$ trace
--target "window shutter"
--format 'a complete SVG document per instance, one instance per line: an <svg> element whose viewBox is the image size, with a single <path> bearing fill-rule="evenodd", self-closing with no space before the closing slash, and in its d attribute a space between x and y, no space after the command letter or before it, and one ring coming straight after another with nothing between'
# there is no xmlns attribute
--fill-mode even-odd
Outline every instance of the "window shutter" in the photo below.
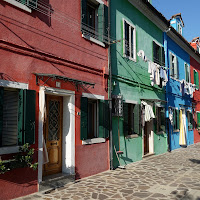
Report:
<svg viewBox="0 0 200 200"><path fill-rule="evenodd" d="M156 44L153 40L153 62L157 63L156 56Z"/></svg>
<svg viewBox="0 0 200 200"><path fill-rule="evenodd" d="M128 105L129 104L125 103L123 105L123 117L124 115L123 128L124 134L125 136L128 135Z"/></svg>
<svg viewBox="0 0 200 200"><path fill-rule="evenodd" d="M36 9L37 8L37 4L38 0L27 0L27 2L28 6L32 9Z"/></svg>
<svg viewBox="0 0 200 200"><path fill-rule="evenodd" d="M134 119L134 133L138 134L139 136L140 132L140 104L135 104L133 109L134 117L133 121Z"/></svg>
<svg viewBox="0 0 200 200"><path fill-rule="evenodd" d="M177 116L177 129L180 129L180 111L178 110L176 110Z"/></svg>
<svg viewBox="0 0 200 200"><path fill-rule="evenodd" d="M175 58L175 69L174 70L175 78L179 79L179 75L178 64L178 59L176 55Z"/></svg>
<svg viewBox="0 0 200 200"><path fill-rule="evenodd" d="M185 64L185 79L187 83L188 81L188 70L187 67L188 69L186 62Z"/></svg>
<svg viewBox="0 0 200 200"><path fill-rule="evenodd" d="M194 80L194 84L197 85L197 84L196 81L197 83L196 78L196 72L197 71L193 70Z"/></svg>
<svg viewBox="0 0 200 200"><path fill-rule="evenodd" d="M108 20L108 9L109 9L105 4L104 6L104 42L107 43L108 42L108 38L109 34L108 36L109 30L108 32L109 27Z"/></svg>
<svg viewBox="0 0 200 200"><path fill-rule="evenodd" d="M3 100L4 88L2 87L0 87L0 146L2 146L2 137L3 123Z"/></svg>
<svg viewBox="0 0 200 200"><path fill-rule="evenodd" d="M197 128L200 128L200 112L197 112Z"/></svg>
<svg viewBox="0 0 200 200"><path fill-rule="evenodd" d="M153 106L153 110L155 117L153 120L154 124L155 133L157 133L158 129L158 122L159 122L157 110L158 110L155 104Z"/></svg>
<svg viewBox="0 0 200 200"><path fill-rule="evenodd" d="M105 113L104 108L104 100L99 100L99 132L98 137L103 138L104 136L104 111Z"/></svg>
<svg viewBox="0 0 200 200"><path fill-rule="evenodd" d="M174 76L174 70L172 66L172 53L170 51L170 75L173 76Z"/></svg>
<svg viewBox="0 0 200 200"><path fill-rule="evenodd" d="M196 81L197 89L199 89L199 74L196 70Z"/></svg>
<svg viewBox="0 0 200 200"><path fill-rule="evenodd" d="M189 120L190 118L189 123L190 121L189 128L190 130L193 129L193 113L191 112L189 112Z"/></svg>
<svg viewBox="0 0 200 200"><path fill-rule="evenodd" d="M87 0L81 0L82 11L81 9L82 13L81 14L82 21L81 22L81 28L82 32L86 32L86 30L87 24L86 26L87 22Z"/></svg>
<svg viewBox="0 0 200 200"><path fill-rule="evenodd" d="M23 128L24 130L23 123L23 113L24 97L24 90L19 90L18 103L18 145L22 145L23 143Z"/></svg>
<svg viewBox="0 0 200 200"><path fill-rule="evenodd" d="M25 143L34 144L35 142L35 117L36 99L36 91L32 90L24 90L24 141Z"/></svg>
<svg viewBox="0 0 200 200"><path fill-rule="evenodd" d="M87 139L88 125L88 99L86 97L82 97L81 100L81 140L85 140Z"/></svg>
<svg viewBox="0 0 200 200"><path fill-rule="evenodd" d="M26 1L28 0L22 0L18 1L22 4L27 5L29 4L27 3L31 0Z"/></svg>
<svg viewBox="0 0 200 200"><path fill-rule="evenodd" d="M109 137L110 129L110 113L109 102L110 101L106 100L104 102L104 109L105 107L104 112L104 137L107 138Z"/></svg>
<svg viewBox="0 0 200 200"><path fill-rule="evenodd" d="M162 54L161 65L164 66L165 66L165 54L164 47L161 47L161 56Z"/></svg>
<svg viewBox="0 0 200 200"><path fill-rule="evenodd" d="M164 107L161 111L160 116L160 123L161 121L160 126L160 130L164 132L166 131L166 120L165 115L165 111Z"/></svg>
<svg viewBox="0 0 200 200"><path fill-rule="evenodd" d="M104 27L104 4L99 4L98 11L98 40L103 42Z"/></svg>

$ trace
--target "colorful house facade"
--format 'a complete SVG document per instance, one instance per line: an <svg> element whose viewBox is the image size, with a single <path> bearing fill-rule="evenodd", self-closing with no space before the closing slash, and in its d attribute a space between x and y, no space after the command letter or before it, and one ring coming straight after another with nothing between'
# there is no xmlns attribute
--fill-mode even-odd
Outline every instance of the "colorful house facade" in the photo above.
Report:
<svg viewBox="0 0 200 200"><path fill-rule="evenodd" d="M196 89L194 93L193 102L193 106L194 106L193 110L194 110L193 116L194 120L194 143L196 143L200 142L200 122L200 100L199 83L199 77L200 67L200 63L198 59L193 57L190 57L190 66L191 66L190 70L191 78L191 82L196 85ZM199 51L200 47L199 49L200 42L199 41L199 37L197 37L193 39L191 43L190 43L192 47L196 50L196 53L200 53Z"/></svg>
<svg viewBox="0 0 200 200"><path fill-rule="evenodd" d="M38 162L38 169L34 171L28 168L19 168L0 175L0 191L2 199L10 199L36 192L46 176L54 174L62 174L75 175L76 179L92 175L109 169L109 124L107 119L108 99L108 29L108 2L103 0L71 1L59 3L53 0L48 2L34 1L26 1L6 0L1 2L0 9L1 16L0 35L0 55L1 59L0 96L0 155L2 160L8 159L17 154L19 146L28 142L35 151L35 157L34 161Z"/></svg>
<svg viewBox="0 0 200 200"><path fill-rule="evenodd" d="M165 128L165 87L160 84L154 84L150 77L148 70L149 64L157 65L161 68L165 67L163 45L163 30L168 24L167 20L156 11L151 4L145 1L125 1L119 0L116 2L111 0L111 39L115 37L116 41L111 42L111 56L112 78L113 115L112 122L113 148L113 168L143 159L143 157L156 154L157 155L166 152L168 148L167 141L167 136ZM144 114L141 110L145 110L147 106L151 109L155 116L151 116L148 121L144 120Z"/></svg>

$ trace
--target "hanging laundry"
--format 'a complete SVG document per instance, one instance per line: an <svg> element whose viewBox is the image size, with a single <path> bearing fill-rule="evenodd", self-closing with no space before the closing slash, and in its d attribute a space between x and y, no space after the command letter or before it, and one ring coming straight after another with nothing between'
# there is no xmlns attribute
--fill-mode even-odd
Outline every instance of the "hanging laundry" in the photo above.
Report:
<svg viewBox="0 0 200 200"><path fill-rule="evenodd" d="M171 108L169 108L169 119L172 126L173 126L174 122L173 121L173 109Z"/></svg>
<svg viewBox="0 0 200 200"><path fill-rule="evenodd" d="M166 86L166 84L168 81L167 73L166 70L162 69L164 68L162 66L160 69L160 77L162 81L162 86Z"/></svg>
<svg viewBox="0 0 200 200"><path fill-rule="evenodd" d="M186 132L185 128L184 117L182 113L182 110L180 110L180 132L179 141L179 145L186 145Z"/></svg>
<svg viewBox="0 0 200 200"><path fill-rule="evenodd" d="M152 106L143 101L140 103L145 106L145 122L151 121L154 117L155 118L154 112L153 111Z"/></svg>
<svg viewBox="0 0 200 200"><path fill-rule="evenodd" d="M193 97L193 93L195 92L195 84L189 83L188 84L185 80L181 80L180 83L180 91L183 96L186 94L191 96L189 97Z"/></svg>
<svg viewBox="0 0 200 200"><path fill-rule="evenodd" d="M160 70L160 65L159 65L155 63L155 81L157 85L160 85L160 71L159 68Z"/></svg>
<svg viewBox="0 0 200 200"><path fill-rule="evenodd" d="M145 54L143 50L141 50L136 54L143 59L143 61L147 62L147 56L146 58Z"/></svg>

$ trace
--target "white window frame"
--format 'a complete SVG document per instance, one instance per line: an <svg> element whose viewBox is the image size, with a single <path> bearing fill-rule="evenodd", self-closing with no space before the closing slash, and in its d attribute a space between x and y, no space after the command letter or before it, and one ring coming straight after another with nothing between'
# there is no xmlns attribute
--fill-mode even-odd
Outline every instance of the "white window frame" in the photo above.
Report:
<svg viewBox="0 0 200 200"><path fill-rule="evenodd" d="M20 89L28 89L28 84L24 83L16 82L11 81L3 80L0 79L0 86L3 87L7 88ZM19 147L21 146L9 146L7 147L0 147L0 155L15 153L19 152Z"/></svg>
<svg viewBox="0 0 200 200"><path fill-rule="evenodd" d="M182 35L182 27L180 22L178 22L177 25L178 33Z"/></svg>
<svg viewBox="0 0 200 200"><path fill-rule="evenodd" d="M97 100L97 134L96 132L97 136L99 134L98 132L99 118L98 120L99 112L99 104L98 100L102 100L106 99L103 97L105 96L99 95L88 93L82 93L82 97L87 97L89 99ZM101 143L105 143L106 141L106 139L104 138L94 138L90 139L82 140L82 145L87 145Z"/></svg>
<svg viewBox="0 0 200 200"><path fill-rule="evenodd" d="M173 53L171 51L169 56L170 56L170 77L175 78L173 79L178 80L179 78L179 73L178 64L177 66L178 59L176 55ZM172 66L171 65L173 63L172 56L174 56L174 62L175 60L173 71L173 76L171 73L171 68ZM177 71L177 75L175 77L175 67ZM178 78L177 76L178 74ZM172 60L172 63L171 62Z"/></svg>
<svg viewBox="0 0 200 200"><path fill-rule="evenodd" d="M191 83L190 69L190 65L189 64L185 62L184 65L184 71L185 69L185 65L187 65L188 74L189 78L189 82L187 83ZM186 74L186 70L185 73L185 80L187 79ZM186 81L186 82L187 82L188 81Z"/></svg>
<svg viewBox="0 0 200 200"><path fill-rule="evenodd" d="M123 56L130 59L131 60L135 62L136 62L136 26L132 24L123 18ZM124 43L126 43L125 38L125 21L129 26L129 33L130 33L131 28L135 29L133 31L133 40L134 44L131 44L129 47L130 56L127 56L125 53L125 48L126 44ZM131 45L135 45L133 47L134 54L133 52L133 57L131 57ZM129 34L129 42L130 40L131 42L131 34Z"/></svg>

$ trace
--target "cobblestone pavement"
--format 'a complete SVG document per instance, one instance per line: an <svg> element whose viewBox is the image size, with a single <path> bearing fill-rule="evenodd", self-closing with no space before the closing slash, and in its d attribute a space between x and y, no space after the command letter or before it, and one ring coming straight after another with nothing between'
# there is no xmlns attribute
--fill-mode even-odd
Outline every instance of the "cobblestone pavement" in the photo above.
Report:
<svg viewBox="0 0 200 200"><path fill-rule="evenodd" d="M99 200L107 199L114 200L118 199L135 200L145 199L148 200L167 200L171 199L196 200L200 200L200 143L188 147L175 150L170 153L166 153L162 155L146 158L141 161L130 164L124 169L117 169L113 171L107 171L94 176L82 179L74 183L68 184L61 188L54 190L47 194L38 193L21 198L19 200L42 199L48 200L53 199L72 199L77 200L82 199L86 200L93 199L101 199Z"/></svg>

